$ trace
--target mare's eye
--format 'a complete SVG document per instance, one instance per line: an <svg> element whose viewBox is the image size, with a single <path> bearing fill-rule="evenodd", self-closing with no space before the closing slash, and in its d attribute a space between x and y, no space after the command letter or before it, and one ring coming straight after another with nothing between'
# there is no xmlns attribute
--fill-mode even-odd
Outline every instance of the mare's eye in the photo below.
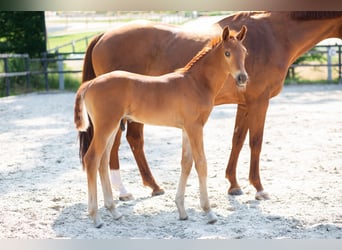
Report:
<svg viewBox="0 0 342 250"><path fill-rule="evenodd" d="M225 54L225 56L230 57L231 53L230 55L230 52L226 51Z"/></svg>

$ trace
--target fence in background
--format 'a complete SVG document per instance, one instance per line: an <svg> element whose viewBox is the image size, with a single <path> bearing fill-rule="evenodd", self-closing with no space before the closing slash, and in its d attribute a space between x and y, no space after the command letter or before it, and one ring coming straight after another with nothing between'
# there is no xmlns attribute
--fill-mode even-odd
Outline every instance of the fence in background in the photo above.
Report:
<svg viewBox="0 0 342 250"><path fill-rule="evenodd" d="M341 68L342 60L342 45L336 45L317 45L305 54L317 59L312 59L312 61L306 61L292 64L289 70L288 77L290 81L296 82L299 77L303 81L311 81L317 79L317 75L324 76L319 80L324 80L329 83L334 82L342 83L342 66ZM296 75L293 72L298 71ZM300 57L304 58L305 56Z"/></svg>
<svg viewBox="0 0 342 250"><path fill-rule="evenodd" d="M82 68L80 67L71 70L66 68L65 65L72 61L78 61L80 65L84 57L84 53L76 53L71 51L71 53L58 53L57 49L54 53L43 53L40 58L31 58L26 54L0 54L0 66L2 65L3 69L0 68L0 84L4 84L0 88L4 88L4 95L6 96L10 95L11 81L14 77L25 77L25 84L23 84L22 88L26 89L26 92L36 90L32 88L31 79L36 75L42 75L46 92L50 90L49 75L54 74L58 74L58 88L63 91L65 87L64 84L65 74L78 74L82 72ZM325 82L337 82L342 83L342 45L319 45L321 46L316 46L314 52L308 52L311 53L322 53L325 62L317 62L313 61L309 63L294 64L290 67L290 71L292 70L299 71L299 69L303 69L309 67L313 67L315 72L316 70L326 72ZM12 72L9 66L9 60L21 60L21 64L23 69L19 72ZM33 64L39 65L39 67L32 67Z"/></svg>
<svg viewBox="0 0 342 250"><path fill-rule="evenodd" d="M32 88L31 80L34 76L38 75L42 76L46 92L50 90L49 75L54 74L58 74L59 89L64 91L64 78L65 74L73 74L82 72L81 68L72 70L65 68L65 64L69 61L83 61L84 55L83 53L77 54L56 54L43 53L40 58L31 58L26 54L0 54L0 66L2 60L3 71L0 70L0 83L4 84L4 95L6 96L10 95L11 79L18 77L25 77L25 82L24 86L20 86L27 92L36 90ZM9 65L9 61L14 59L21 60L21 65L24 65L24 70L17 72L11 72ZM32 70L32 65L39 65L33 68Z"/></svg>

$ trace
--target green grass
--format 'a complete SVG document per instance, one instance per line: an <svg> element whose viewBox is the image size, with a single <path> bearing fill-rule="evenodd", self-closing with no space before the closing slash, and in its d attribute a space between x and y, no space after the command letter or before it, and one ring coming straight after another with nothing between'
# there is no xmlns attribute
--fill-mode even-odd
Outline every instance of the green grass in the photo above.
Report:
<svg viewBox="0 0 342 250"><path fill-rule="evenodd" d="M92 37L100 33L98 32L87 32L83 33L79 33L63 35L53 36L48 37L47 42L47 46L48 50L64 45L76 40L81 39L88 36L89 37L88 41L89 43L92 38ZM85 41L75 42L75 51L78 52L85 52L87 45ZM59 52L71 52L72 46L68 46L59 50Z"/></svg>

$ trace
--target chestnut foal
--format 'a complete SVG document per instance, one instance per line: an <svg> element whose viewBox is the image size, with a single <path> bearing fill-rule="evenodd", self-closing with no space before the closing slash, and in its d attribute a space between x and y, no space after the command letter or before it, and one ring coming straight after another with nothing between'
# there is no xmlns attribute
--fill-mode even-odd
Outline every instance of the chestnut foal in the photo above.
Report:
<svg viewBox="0 0 342 250"><path fill-rule="evenodd" d="M80 131L86 131L89 125L89 117L93 125L94 131L93 138L86 153L82 157L88 180L88 211L93 220L96 227L101 227L103 223L98 213L97 194L97 170L100 175L104 198L104 205L116 220L122 216L116 211L109 179L108 166L111 149L117 132L120 128L120 124L123 119L147 124L176 127L182 129L182 147L181 174L175 201L178 209L180 219L185 221L188 217L184 207L184 197L186 184L194 160L199 179L200 203L202 208L208 216L208 223L215 223L217 218L210 206L207 190L207 165L203 143L203 128L213 108L216 95L223 86L226 79L229 74L241 85L246 85L248 78L244 65L246 50L242 43L246 35L247 29L244 25L240 31L232 35L228 26L223 29L221 36L214 38L184 67L174 72L160 76L148 76L122 71L114 71L100 76L81 85L76 94L74 116L76 128Z"/></svg>

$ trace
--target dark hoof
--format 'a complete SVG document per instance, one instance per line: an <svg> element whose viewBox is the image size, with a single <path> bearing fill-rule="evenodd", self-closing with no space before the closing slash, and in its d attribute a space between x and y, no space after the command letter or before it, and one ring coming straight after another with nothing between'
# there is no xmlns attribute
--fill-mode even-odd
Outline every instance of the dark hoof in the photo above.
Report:
<svg viewBox="0 0 342 250"><path fill-rule="evenodd" d="M101 222L95 223L95 227L98 228L102 228L102 227L104 224L102 221Z"/></svg>
<svg viewBox="0 0 342 250"><path fill-rule="evenodd" d="M242 195L243 194L243 190L242 192L241 188L231 188L230 190L229 188L228 194L231 195L235 196Z"/></svg>
<svg viewBox="0 0 342 250"><path fill-rule="evenodd" d="M152 196L159 196L165 194L165 191L163 189L159 189L157 190L152 192Z"/></svg>
<svg viewBox="0 0 342 250"><path fill-rule="evenodd" d="M183 218L180 217L179 220L184 221L188 220L188 216L187 216Z"/></svg>

